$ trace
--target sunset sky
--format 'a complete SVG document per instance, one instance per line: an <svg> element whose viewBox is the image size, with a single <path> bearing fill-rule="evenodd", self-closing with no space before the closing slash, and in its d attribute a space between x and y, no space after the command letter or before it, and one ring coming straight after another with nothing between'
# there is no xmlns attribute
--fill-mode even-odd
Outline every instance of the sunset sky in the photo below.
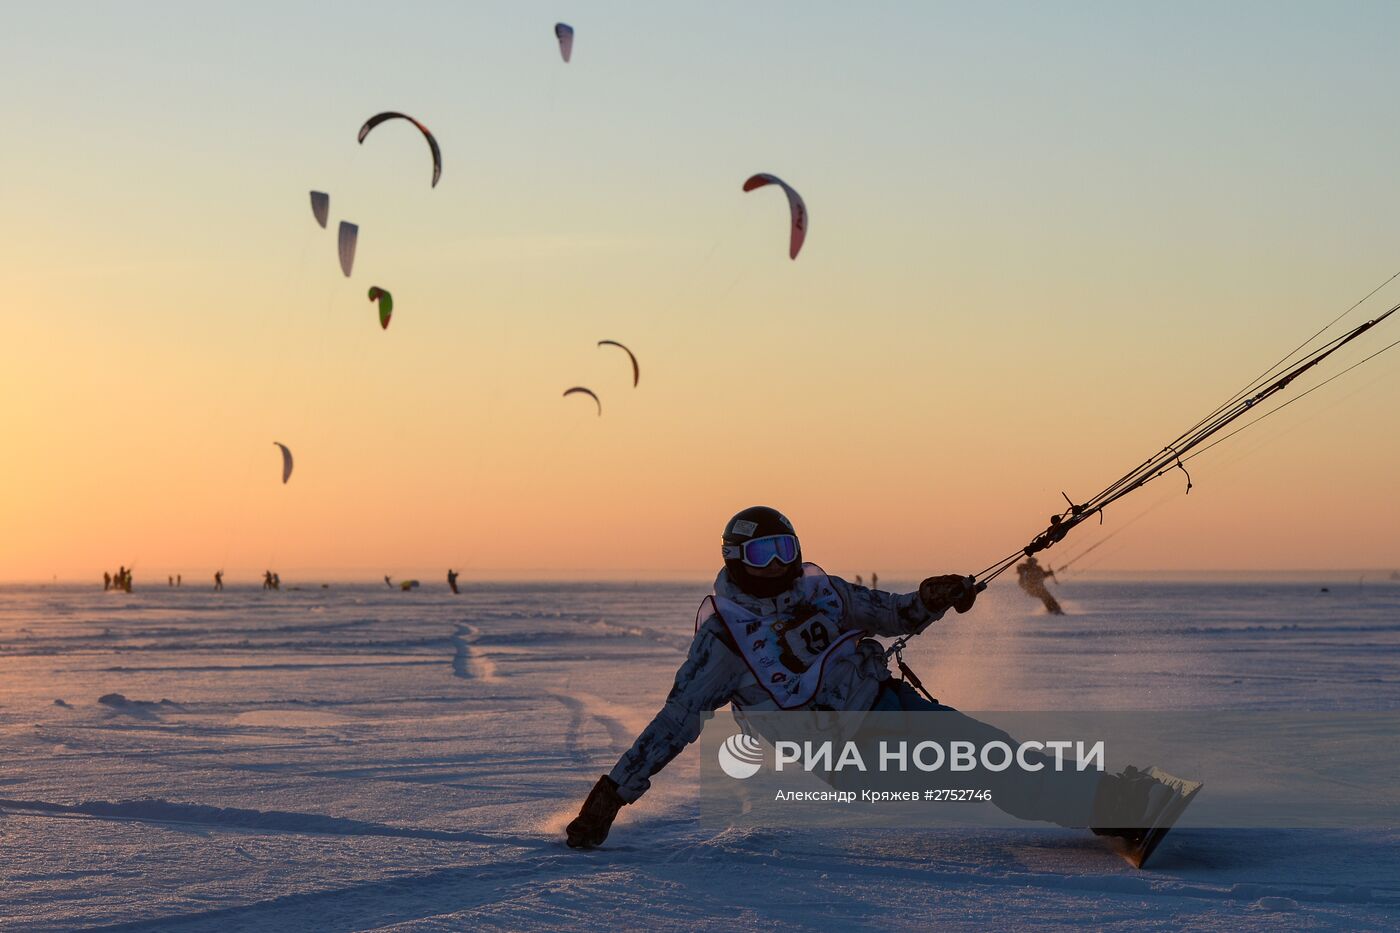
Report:
<svg viewBox="0 0 1400 933"><path fill-rule="evenodd" d="M0 210L7 335L0 345L0 580L88 579L123 562L145 575L281 572L285 579L437 575L452 565L472 576L699 576L714 570L723 521L745 505L774 504L795 520L807 555L834 573L972 572L1027 542L1068 494L1082 500L1134 466L1400 267L1399 6L1378 4L518 3L276 4L27 4L8 10L0 41ZM1173 494L1103 550L1102 569L1400 567L1400 347L1191 463L1195 490L1169 475L1063 545L1065 556ZM805 195L812 222L801 258L787 259L787 207L779 190L740 191L751 173L775 172ZM405 110L434 129L445 165L436 189L424 140L400 121L355 144L359 124L378 110ZM333 228L344 218L361 225L355 275L340 275ZM1400 338L1395 318L1315 379ZM394 294L394 323L382 332L365 291L375 284ZM561 62L551 27L562 18L578 30L572 64ZM315 225L306 192L330 192L330 230ZM625 357L597 340L627 342L642 361L635 391ZM1400 279L1348 322L1400 301ZM604 414L561 391L581 383L600 395ZM296 473L283 487L276 440L294 450Z"/></svg>

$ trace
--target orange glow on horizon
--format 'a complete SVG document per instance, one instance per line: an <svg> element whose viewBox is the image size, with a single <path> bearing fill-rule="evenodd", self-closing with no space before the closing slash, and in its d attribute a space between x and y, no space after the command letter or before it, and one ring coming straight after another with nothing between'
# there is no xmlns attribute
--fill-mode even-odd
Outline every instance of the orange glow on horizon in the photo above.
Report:
<svg viewBox="0 0 1400 933"><path fill-rule="evenodd" d="M81 35L32 10L24 28L56 81L17 100L12 122L31 128L6 144L6 338L0 346L0 421L10 454L0 466L0 580L90 580L123 563L150 579L253 575L436 578L450 565L471 576L710 576L724 519L747 504L770 503L794 518L808 556L833 572L901 578L981 568L1028 541L1069 496L1081 500L1141 461L1394 269L1400 212L1387 210L1394 151L1368 117L1316 103L1370 94L1343 68L1320 91L1289 72L1254 80L1204 38L1199 57L1229 80L1190 79L1201 60L1134 56L1132 23L1065 31L1030 10L1044 39L1032 44L974 10L879 11L857 28L827 9L800 22L757 11L737 37L721 10L677 30L668 10L630 16L607 8L590 27L588 52L565 67L522 12L462 10L432 42L350 12L317 45L268 40L254 76L241 53L258 24L214 25L204 13L155 36L107 10ZM1378 568L1399 565L1400 357L1389 353L1190 464L1196 489L1157 508L1097 554L1100 569ZM405 130L357 147L354 131L368 114L397 100L431 126L443 145L443 181L432 189L423 138ZM813 216L801 257L790 262L784 199L742 194L743 179L772 170L802 191ZM1185 484L1170 474L1061 546L1068 556ZM341 218L361 225L354 277L339 272L333 233ZM1300 384L1302 390L1400 335L1376 336ZM331 193L330 230L319 229L306 203L309 188ZM381 331L369 285L393 292L393 324ZM402 68L367 71L359 55L371 40ZM624 341L641 360L637 388L623 353L596 347L600 338ZM1222 35L1247 45L1252 28L1223 13ZM41 73L36 51L17 50L6 69ZM1337 170L1334 124L1360 154ZM292 448L297 469L283 487L276 440ZM602 418L588 399L559 397L573 384L598 392ZM809 67L846 47L843 70ZM94 36L124 35L118 60ZM194 87L169 82L184 67L202 76Z"/></svg>

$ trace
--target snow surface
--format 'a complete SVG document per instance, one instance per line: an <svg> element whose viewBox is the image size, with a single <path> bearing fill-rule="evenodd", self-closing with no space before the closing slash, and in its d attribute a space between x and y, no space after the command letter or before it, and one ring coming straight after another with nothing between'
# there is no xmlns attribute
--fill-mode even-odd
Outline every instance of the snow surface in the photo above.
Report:
<svg viewBox="0 0 1400 933"><path fill-rule="evenodd" d="M0 929L298 929L970 929L1088 926L1100 929L1400 929L1400 831L1176 831L1146 872L1134 871L1090 833L1056 829L917 832L712 831L695 820L696 761L693 748L657 778L653 792L623 812L605 848L587 853L566 849L560 832L588 789L657 710L688 642L704 585L472 585L455 598L441 584L406 593L380 586L281 591L141 588L130 595L67 587L0 587ZM942 701L968 709L1400 709L1400 585L1283 584L1072 582L1059 587L1070 615L1052 619L1010 585L988 591L974 613L951 619L917 641L908 658Z"/></svg>

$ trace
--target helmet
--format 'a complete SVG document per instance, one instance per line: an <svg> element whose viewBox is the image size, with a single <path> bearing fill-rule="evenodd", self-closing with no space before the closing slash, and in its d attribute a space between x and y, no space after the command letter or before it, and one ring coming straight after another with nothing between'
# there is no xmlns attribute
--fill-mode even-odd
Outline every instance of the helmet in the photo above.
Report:
<svg viewBox="0 0 1400 933"><path fill-rule="evenodd" d="M790 588L802 573L802 553L792 522L773 508L756 506L744 509L731 518L725 527L721 552L729 578L742 592L762 598L770 598ZM773 577L758 576L751 572L754 566L766 567L775 561L784 567L784 573ZM761 539L775 539L756 548L745 548L748 543Z"/></svg>

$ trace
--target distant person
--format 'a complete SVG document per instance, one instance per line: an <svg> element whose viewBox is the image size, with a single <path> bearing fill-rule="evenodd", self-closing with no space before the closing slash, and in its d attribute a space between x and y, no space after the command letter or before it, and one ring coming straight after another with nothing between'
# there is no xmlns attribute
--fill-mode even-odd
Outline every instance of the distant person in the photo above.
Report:
<svg viewBox="0 0 1400 933"><path fill-rule="evenodd" d="M175 583L176 587L182 586L182 574L176 574Z"/></svg>
<svg viewBox="0 0 1400 933"><path fill-rule="evenodd" d="M280 575L274 571L271 575L271 585L273 590L280 591Z"/></svg>
<svg viewBox="0 0 1400 933"><path fill-rule="evenodd" d="M383 579L386 584L386 586L392 589L394 585L393 584L390 575L385 575Z"/></svg>
<svg viewBox="0 0 1400 933"><path fill-rule="evenodd" d="M855 583L859 586L863 586L863 581L861 575L857 574L855 578Z"/></svg>
<svg viewBox="0 0 1400 933"><path fill-rule="evenodd" d="M1019 587L1026 593L1041 600L1048 612L1053 615L1064 615L1062 608L1045 586L1045 580L1055 578L1054 571L1044 569L1032 555L1024 562L1016 567Z"/></svg>
<svg viewBox="0 0 1400 933"><path fill-rule="evenodd" d="M175 583L173 575L168 575L168 587L174 587Z"/></svg>
<svg viewBox="0 0 1400 933"><path fill-rule="evenodd" d="M110 572L104 572L103 576L104 582L104 591L107 591L111 589L112 579Z"/></svg>
<svg viewBox="0 0 1400 933"><path fill-rule="evenodd" d="M221 569L214 574L214 585L215 591L223 591L223 573Z"/></svg>
<svg viewBox="0 0 1400 933"><path fill-rule="evenodd" d="M449 569L447 573L447 580L452 593L455 594L459 594L458 584L457 586L458 573L454 569Z"/></svg>
<svg viewBox="0 0 1400 933"><path fill-rule="evenodd" d="M878 574L872 571L871 580L870 589L878 589Z"/></svg>
<svg viewBox="0 0 1400 933"><path fill-rule="evenodd" d="M273 587L273 576L270 570L265 570L263 584L262 588L265 590L271 590Z"/></svg>

